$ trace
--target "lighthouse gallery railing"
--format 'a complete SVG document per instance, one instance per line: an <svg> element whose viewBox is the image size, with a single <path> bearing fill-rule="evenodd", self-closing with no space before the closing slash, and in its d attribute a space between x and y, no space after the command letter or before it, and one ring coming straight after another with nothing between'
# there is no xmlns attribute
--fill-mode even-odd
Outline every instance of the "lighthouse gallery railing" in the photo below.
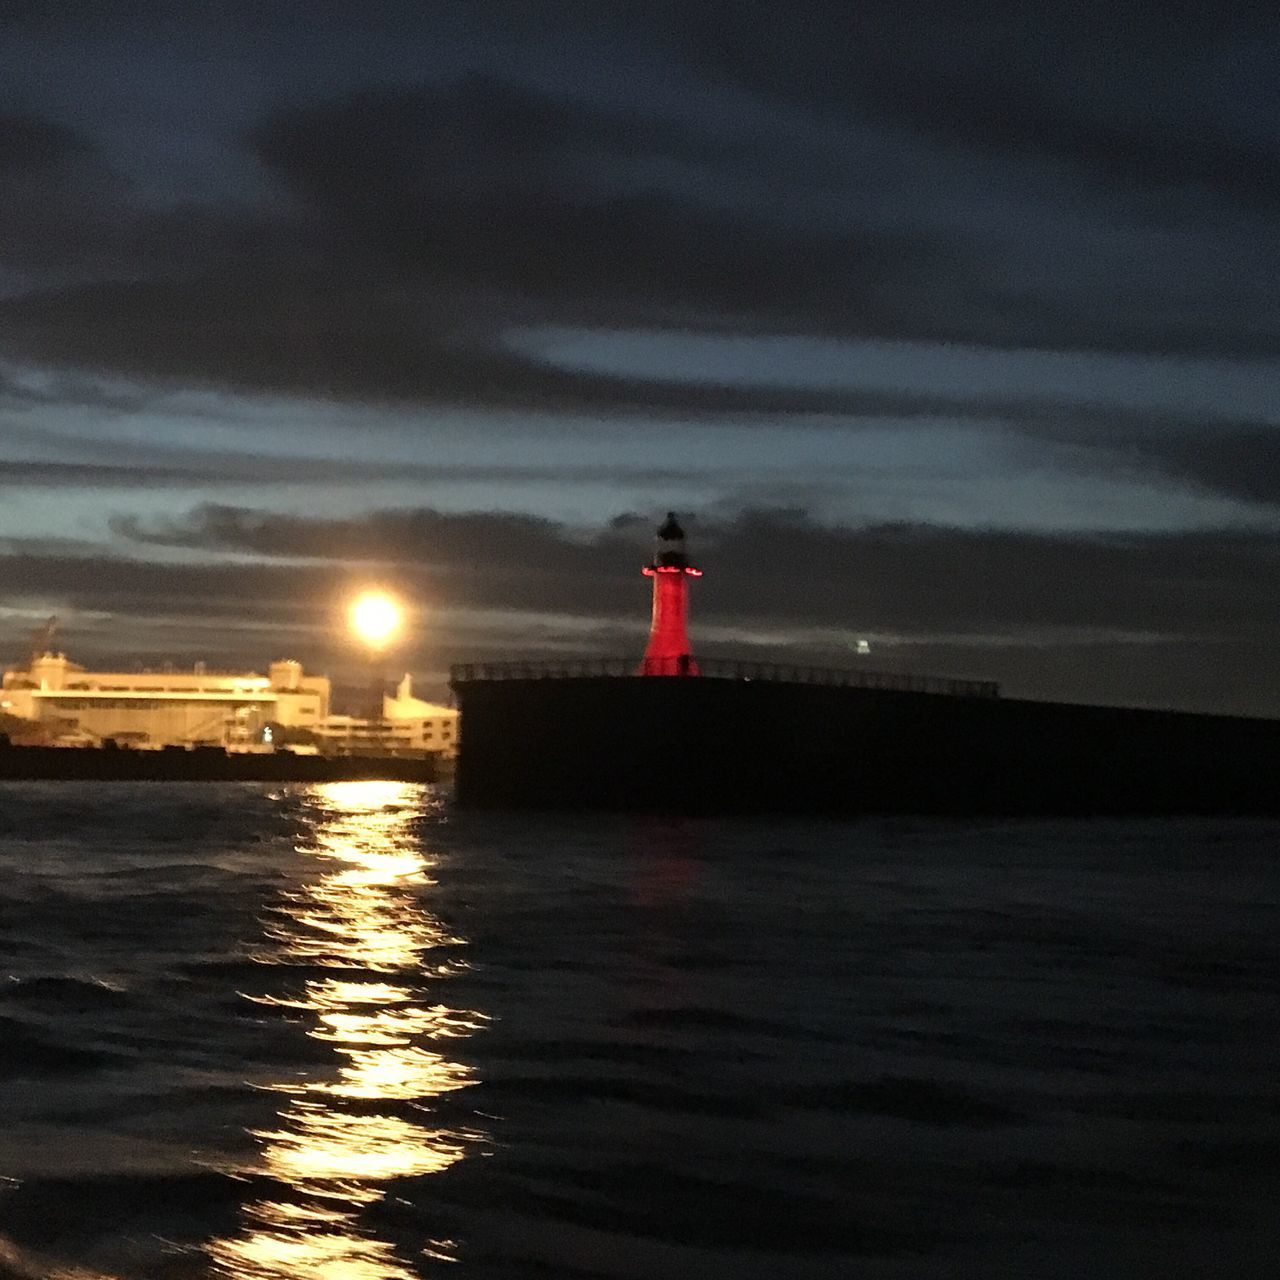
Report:
<svg viewBox="0 0 1280 1280"><path fill-rule="evenodd" d="M873 671L826 668L793 664L697 658L698 678L794 683L967 697L998 697L1000 687L996 682ZM482 681L549 679L620 678L637 677L639 664L635 658L603 658L560 661L466 663L450 667L450 685ZM663 663L650 659L644 662L644 675L688 676L687 670L679 670L676 659L669 660L670 671L660 669Z"/></svg>

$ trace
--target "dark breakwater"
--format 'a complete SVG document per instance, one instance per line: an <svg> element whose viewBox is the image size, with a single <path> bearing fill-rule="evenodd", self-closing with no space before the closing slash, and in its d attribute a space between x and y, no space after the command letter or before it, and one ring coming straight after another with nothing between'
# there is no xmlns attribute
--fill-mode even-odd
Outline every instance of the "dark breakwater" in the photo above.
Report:
<svg viewBox="0 0 1280 1280"><path fill-rule="evenodd" d="M1239 718L902 691L726 678L587 678L463 679L454 683L465 725L458 768L459 801L474 806L702 813L779 812L981 815L1264 814L1280 812L1280 722Z"/></svg>
<svg viewBox="0 0 1280 1280"><path fill-rule="evenodd" d="M368 779L426 783L435 781L439 772L434 758L339 756L333 757L302 755L286 751L266 753L230 753L217 748L138 750L118 748L73 748L14 746L0 738L0 780L197 781L230 782L327 782Z"/></svg>

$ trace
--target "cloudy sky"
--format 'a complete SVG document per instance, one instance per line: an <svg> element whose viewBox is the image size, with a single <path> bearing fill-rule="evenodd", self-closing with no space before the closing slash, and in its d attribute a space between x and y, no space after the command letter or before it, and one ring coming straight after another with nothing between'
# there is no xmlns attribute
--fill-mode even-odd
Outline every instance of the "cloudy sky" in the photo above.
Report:
<svg viewBox="0 0 1280 1280"><path fill-rule="evenodd" d="M437 686L451 660L640 652L649 584L637 571L664 511L682 512L706 575L695 587L695 637L702 652L999 678L1007 694L1280 715L1280 37L1265 5L1164 0L932 3L710 0L694 5L467 0L194 4L0 1L0 658L18 659L35 624L56 613L69 655L87 662L252 664L291 654L342 677L356 658L338 624L344 594L366 579L392 584L418 606L414 629L395 660Z"/></svg>

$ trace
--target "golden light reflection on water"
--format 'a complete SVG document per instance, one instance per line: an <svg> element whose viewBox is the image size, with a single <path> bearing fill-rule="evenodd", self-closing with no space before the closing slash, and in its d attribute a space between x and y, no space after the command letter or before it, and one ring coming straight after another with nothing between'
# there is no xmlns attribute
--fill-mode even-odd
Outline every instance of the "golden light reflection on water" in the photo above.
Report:
<svg viewBox="0 0 1280 1280"><path fill-rule="evenodd" d="M459 966L444 955L462 943L422 906L424 893L433 883L412 831L420 789L407 783L349 782L314 787L317 823L304 852L315 857L322 874L300 891L286 894L274 908L257 959L264 964L329 969L342 973L307 980L301 997L245 995L254 1004L284 1007L307 1015L306 1034L333 1046L335 1069L313 1079L291 1079L268 1086L289 1097L273 1129L256 1133L261 1163L252 1171L268 1175L291 1194L249 1204L241 1233L208 1246L217 1269L239 1280L318 1276L328 1280L407 1280L416 1275L390 1243L371 1237L360 1221L361 1209L383 1198L392 1179L436 1173L459 1161L484 1135L476 1130L430 1124L432 1101L476 1082L472 1070L441 1052L442 1044L473 1034L485 1024L484 1014L427 1001L426 985L445 981ZM422 1253L438 1261L454 1258L452 1241L423 1240Z"/></svg>

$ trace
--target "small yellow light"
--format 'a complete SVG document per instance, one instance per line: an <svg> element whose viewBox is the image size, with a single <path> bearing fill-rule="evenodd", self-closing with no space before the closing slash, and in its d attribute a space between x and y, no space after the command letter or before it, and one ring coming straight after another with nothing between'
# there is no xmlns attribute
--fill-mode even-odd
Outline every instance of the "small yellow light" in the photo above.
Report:
<svg viewBox="0 0 1280 1280"><path fill-rule="evenodd" d="M397 601L385 593L372 592L359 596L350 608L350 623L357 636L366 644L375 649L383 648L392 640L400 625L402 611Z"/></svg>

